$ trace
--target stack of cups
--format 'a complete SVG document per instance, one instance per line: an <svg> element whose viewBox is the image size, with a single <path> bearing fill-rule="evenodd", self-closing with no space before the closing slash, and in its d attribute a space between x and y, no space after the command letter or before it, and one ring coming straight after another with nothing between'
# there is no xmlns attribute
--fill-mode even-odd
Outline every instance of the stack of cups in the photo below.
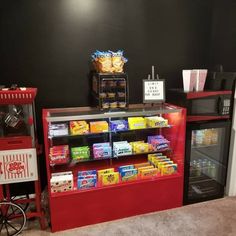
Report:
<svg viewBox="0 0 236 236"><path fill-rule="evenodd" d="M207 69L196 69L192 70L182 70L183 80L184 92L199 91L203 91L204 89L205 82L207 74Z"/></svg>

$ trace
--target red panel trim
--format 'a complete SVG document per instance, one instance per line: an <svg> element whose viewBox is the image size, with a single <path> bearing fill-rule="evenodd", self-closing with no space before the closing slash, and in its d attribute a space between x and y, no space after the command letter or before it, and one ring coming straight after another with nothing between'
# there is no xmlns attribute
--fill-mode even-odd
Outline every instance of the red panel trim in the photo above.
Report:
<svg viewBox="0 0 236 236"><path fill-rule="evenodd" d="M50 211L51 209L51 219L52 231L54 232L87 225L94 224L136 215L182 206L183 190L183 180L182 176L152 181L147 181L122 185L100 189L97 191L88 191L75 194L65 195L58 197L51 198Z"/></svg>
<svg viewBox="0 0 236 236"><path fill-rule="evenodd" d="M201 98L206 97L219 95L232 94L232 91L231 91L225 90L227 91L207 91L195 92L191 92L187 93L187 99Z"/></svg>
<svg viewBox="0 0 236 236"><path fill-rule="evenodd" d="M229 116L187 116L187 122L197 121L201 121L216 120L228 119L231 117Z"/></svg>
<svg viewBox="0 0 236 236"><path fill-rule="evenodd" d="M32 148L32 137L30 136L20 136L16 137L10 137L0 138L0 150L6 150L19 149L23 149Z"/></svg>

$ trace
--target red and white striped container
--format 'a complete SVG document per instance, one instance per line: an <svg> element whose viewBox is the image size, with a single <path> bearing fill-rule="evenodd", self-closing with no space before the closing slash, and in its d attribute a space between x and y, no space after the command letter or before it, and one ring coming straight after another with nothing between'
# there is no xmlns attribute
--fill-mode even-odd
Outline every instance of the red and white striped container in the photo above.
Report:
<svg viewBox="0 0 236 236"><path fill-rule="evenodd" d="M0 151L0 184L5 184L21 182L32 181L38 180L37 162L37 158L36 149L32 148L28 149L24 149L12 150Z"/></svg>

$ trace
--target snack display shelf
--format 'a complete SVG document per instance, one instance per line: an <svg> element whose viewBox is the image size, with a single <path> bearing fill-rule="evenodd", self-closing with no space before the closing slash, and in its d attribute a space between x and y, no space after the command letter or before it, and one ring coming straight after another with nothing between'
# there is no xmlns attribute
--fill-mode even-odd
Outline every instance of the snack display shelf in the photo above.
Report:
<svg viewBox="0 0 236 236"><path fill-rule="evenodd" d="M144 183L156 181L163 181L176 178L181 178L183 177L181 173L175 173L175 174L164 176L158 176L150 178L145 179L141 179L130 181L124 182L120 182L116 184L104 186L98 186L93 188L87 189L83 189L83 190L75 188L75 189L70 191L58 193L51 193L51 197L54 198L60 197L77 194L82 194L88 192L98 191L102 191L104 189L111 189L123 187L131 185L139 185L140 183ZM76 182L75 180L74 182Z"/></svg>
<svg viewBox="0 0 236 236"><path fill-rule="evenodd" d="M75 160L72 159L70 163L70 164L74 165L72 164L76 164L86 162L99 161L104 160L108 160L113 159L118 157L112 156L111 157L99 158L91 158L87 159Z"/></svg>
<svg viewBox="0 0 236 236"><path fill-rule="evenodd" d="M69 167L70 167L77 164L81 163L92 162L106 160L117 159L117 157L113 156L109 157L101 158L94 159L96 158L91 158L78 160L74 160L72 159L66 163L56 164L50 164L51 168L52 167L64 166L69 165Z"/></svg>
<svg viewBox="0 0 236 236"><path fill-rule="evenodd" d="M90 158L86 159L76 160L71 159L69 162L60 164L51 164L50 166L52 167L64 165L75 165L80 163L89 162L99 161L106 160L117 159L125 157L129 158L132 157L143 155L153 154L157 153L166 152L172 152L172 150L171 148L167 148L165 149L161 149L156 151L144 152L136 153L121 155L117 155L113 154L113 156L102 158Z"/></svg>
<svg viewBox="0 0 236 236"><path fill-rule="evenodd" d="M79 138L83 136L92 136L107 134L115 134L119 133L130 132L134 131L134 132L138 131L151 130L167 128L171 128L173 126L171 125L167 125L169 126L164 126L150 127L139 129L131 129L115 131L110 130L105 132L93 133L87 133L76 135L64 135L52 136L48 136L49 139L53 139L56 140L54 139L69 138Z"/></svg>
<svg viewBox="0 0 236 236"><path fill-rule="evenodd" d="M145 155L158 153L165 152L170 152L173 150L170 148L167 148L158 150L154 151L146 152L134 153L130 154L118 155L113 154L115 155L113 156L117 158L122 157L129 157L141 155Z"/></svg>
<svg viewBox="0 0 236 236"><path fill-rule="evenodd" d="M192 146L193 149L204 148L209 148L218 146L218 144L212 144L208 145L202 145Z"/></svg>
<svg viewBox="0 0 236 236"><path fill-rule="evenodd" d="M143 155L153 154L157 153L166 152L171 152L172 150L171 148L167 148L165 149L161 149L156 151L144 152L128 154L121 155L117 155L113 154L113 156L102 158L90 158L86 159L76 160L70 159L72 160L67 163L57 164L51 164L50 166L52 167L64 165L73 165L85 162L91 162L96 161L107 160L116 159L124 157L133 157Z"/></svg>
<svg viewBox="0 0 236 236"><path fill-rule="evenodd" d="M158 105L152 106L140 104L129 105L126 111L112 112L103 112L97 109L87 107L77 108L47 109L43 109L43 119L46 163L48 180L49 202L51 226L53 232L122 218L136 215L151 212L182 206L183 194L183 183L185 144L186 114L186 109L168 104ZM99 133L92 133L80 135L63 135L55 137L48 137L49 129L52 124L67 123L67 127L71 121L105 121L108 123L114 120L129 120L128 117L141 118L149 117L151 116L160 116L168 120L168 126L139 129L133 129L121 131L111 131ZM106 143L112 148L111 153L111 158L94 159L80 160L76 163L70 162L67 164L50 166L50 152L51 148L60 145L68 146L69 154L72 158L71 148L90 147L90 155L94 156L94 144ZM139 179L131 178L126 182L121 182L124 178L119 171L119 168L125 165L131 165L147 163L148 159L148 154L161 153L162 151L164 157L169 158L176 167L175 171L171 175L160 171L155 173L155 177L151 175L144 176L142 171L137 175ZM116 142L115 148L116 152L125 152L128 148L129 143L133 151L144 150L131 145L135 143L142 141L146 144L152 144L149 137L162 136L168 143L168 148L142 153L134 153L127 155L121 155L115 156L113 146ZM87 189L81 189L81 180L85 180L80 175L77 179L79 172L92 173L88 178L92 179L91 185L87 185ZM110 168L114 170L111 176L118 180L100 179L98 173ZM52 176L60 176L69 171L69 181L67 177L65 184L70 184L69 189L62 181L64 177L59 180ZM157 143L154 142L155 148L161 147L162 143L157 141ZM101 145L101 151L108 152L105 145ZM166 174L159 177L156 173ZM57 183L61 188L61 189L57 188ZM92 171L96 171L95 175Z"/></svg>
<svg viewBox="0 0 236 236"><path fill-rule="evenodd" d="M92 136L90 135L94 136L99 135L108 134L110 133L108 130L107 132L91 133L87 133L76 135L66 135L50 136L47 138L55 140L56 139L69 138L73 138L71 139L76 138L74 139L79 138L85 136Z"/></svg>

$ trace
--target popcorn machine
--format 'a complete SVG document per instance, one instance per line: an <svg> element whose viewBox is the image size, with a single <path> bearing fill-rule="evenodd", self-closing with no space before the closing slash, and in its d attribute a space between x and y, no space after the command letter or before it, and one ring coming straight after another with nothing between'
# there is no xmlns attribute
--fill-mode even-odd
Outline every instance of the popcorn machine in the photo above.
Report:
<svg viewBox="0 0 236 236"><path fill-rule="evenodd" d="M38 217L40 221L41 228L45 228L44 215L41 208L40 202L41 196L40 184L38 175L37 160L37 146L35 128L34 100L37 92L37 88L17 88L15 85L10 88L1 88L0 91L0 235L18 235L23 229L27 218ZM34 181L35 194L32 199L27 194L25 198L12 196L10 188L11 183L29 182L30 181ZM26 211L26 207L30 202L35 204L35 212L30 212Z"/></svg>

